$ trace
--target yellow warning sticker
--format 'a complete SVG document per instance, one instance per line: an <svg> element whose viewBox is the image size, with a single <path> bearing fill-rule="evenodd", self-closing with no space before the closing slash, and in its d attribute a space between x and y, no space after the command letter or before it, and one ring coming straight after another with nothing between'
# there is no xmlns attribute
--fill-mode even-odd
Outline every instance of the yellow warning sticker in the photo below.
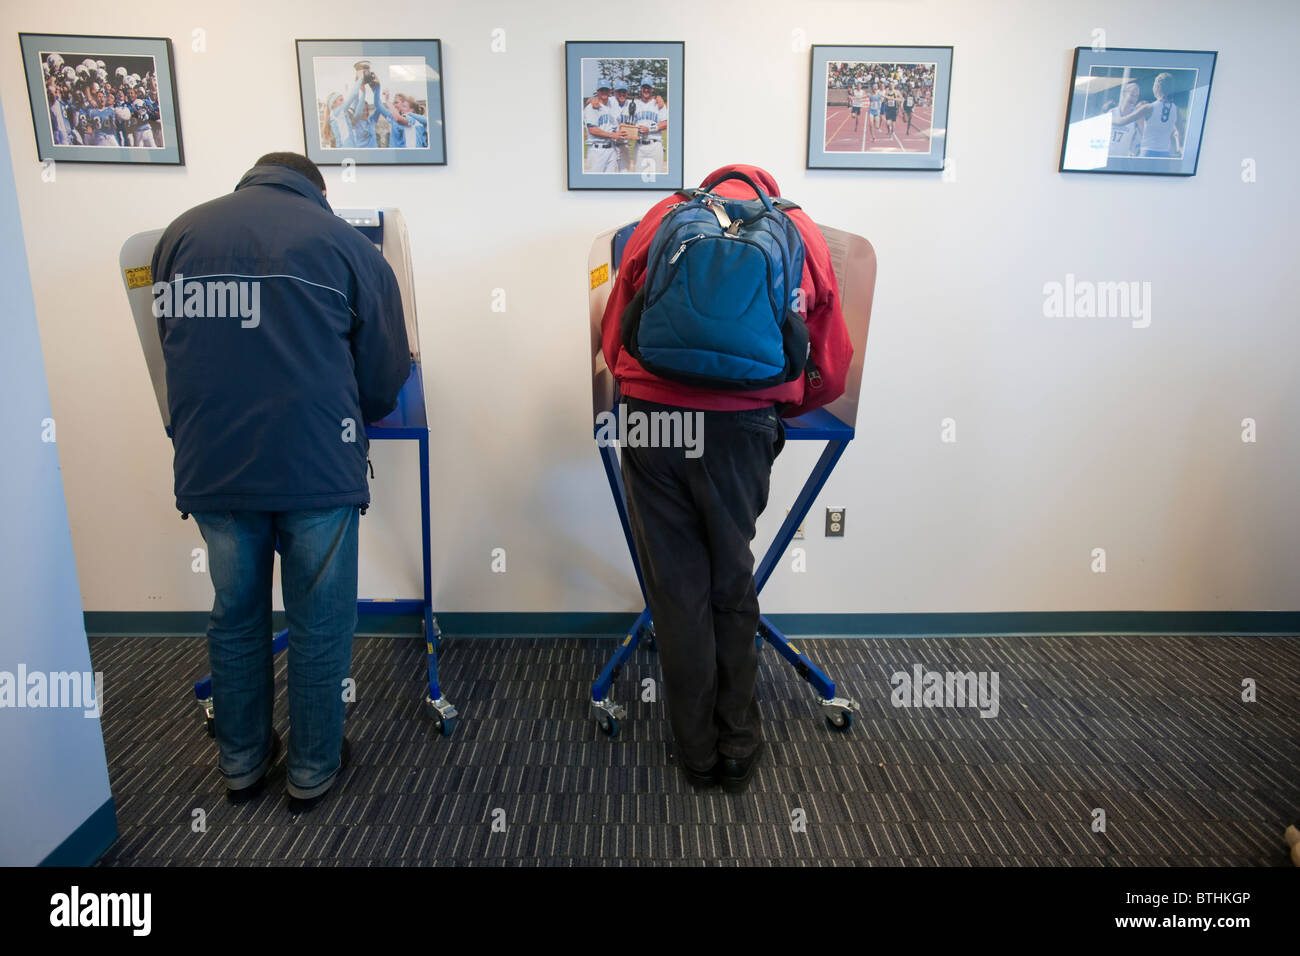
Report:
<svg viewBox="0 0 1300 956"><path fill-rule="evenodd" d="M632 635L627 635L623 643L623 646L626 646L630 644L632 640Z"/></svg>
<svg viewBox="0 0 1300 956"><path fill-rule="evenodd" d="M126 282L129 290L153 285L150 265L138 267L125 269Z"/></svg>
<svg viewBox="0 0 1300 956"><path fill-rule="evenodd" d="M610 272L608 262L590 271L590 288L594 289L608 281Z"/></svg>
<svg viewBox="0 0 1300 956"><path fill-rule="evenodd" d="M434 647L432 642L427 642L427 652L430 656L434 654Z"/></svg>
<svg viewBox="0 0 1300 956"><path fill-rule="evenodd" d="M798 656L800 653L796 647L791 643L787 642L789 650Z"/></svg>

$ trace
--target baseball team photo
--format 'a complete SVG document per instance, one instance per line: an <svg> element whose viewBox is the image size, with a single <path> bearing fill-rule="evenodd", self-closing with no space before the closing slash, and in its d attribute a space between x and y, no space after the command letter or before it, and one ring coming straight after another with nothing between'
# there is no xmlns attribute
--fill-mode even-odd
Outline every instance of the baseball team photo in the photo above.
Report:
<svg viewBox="0 0 1300 956"><path fill-rule="evenodd" d="M308 155L318 163L338 164L347 159L357 163L424 164L445 162L438 41L299 41L298 46L305 137Z"/></svg>
<svg viewBox="0 0 1300 956"><path fill-rule="evenodd" d="M676 135L680 113L680 71L682 44L567 43L569 143L570 155L570 188L665 188L670 180L680 184L680 137ZM659 50L642 48L668 48L663 55L654 55Z"/></svg>
<svg viewBox="0 0 1300 956"><path fill-rule="evenodd" d="M583 89L593 91L584 101L581 115L584 134L584 171L597 174L638 172L659 175L669 172L666 148L669 135L667 99L668 62L665 57L645 60L584 58L582 62Z"/></svg>

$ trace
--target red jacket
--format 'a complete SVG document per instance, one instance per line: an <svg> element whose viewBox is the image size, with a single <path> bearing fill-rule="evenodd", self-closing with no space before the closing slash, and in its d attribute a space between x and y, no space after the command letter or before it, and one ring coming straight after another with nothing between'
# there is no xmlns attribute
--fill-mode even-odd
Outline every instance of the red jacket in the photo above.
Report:
<svg viewBox="0 0 1300 956"><path fill-rule="evenodd" d="M786 404L785 417L796 417L831 402L843 393L853 348L841 310L837 282L824 237L806 213L799 209L788 211L805 243L805 260L802 284L810 344L809 360L805 375L791 382L755 391L727 391L708 389L667 380L648 372L622 348L621 340L621 317L624 309L644 283L649 246L668 207L682 200L676 193L660 201L647 212L625 246L618 276L602 320L602 346L605 358L625 396L663 404L706 410L745 410L778 403ZM733 165L720 168L703 181L708 182L728 171L739 170L764 187L772 197L781 195L772 175L752 165ZM733 198L752 198L752 189L740 180L729 180L716 187L716 193Z"/></svg>

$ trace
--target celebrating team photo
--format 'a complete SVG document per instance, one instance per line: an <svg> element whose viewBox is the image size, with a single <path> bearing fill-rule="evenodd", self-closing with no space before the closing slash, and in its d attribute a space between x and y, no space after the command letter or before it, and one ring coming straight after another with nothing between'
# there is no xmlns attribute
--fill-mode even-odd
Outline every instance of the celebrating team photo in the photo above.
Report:
<svg viewBox="0 0 1300 956"><path fill-rule="evenodd" d="M312 63L315 86L320 149L354 150L403 148L428 150L429 146L428 66L422 56L381 56L362 58L335 56L315 56Z"/></svg>
<svg viewBox="0 0 1300 956"><path fill-rule="evenodd" d="M40 56L46 93L47 117L52 144L58 146L160 149L164 146L159 104L158 83L153 56L107 55L100 57L78 54L41 51Z"/></svg>

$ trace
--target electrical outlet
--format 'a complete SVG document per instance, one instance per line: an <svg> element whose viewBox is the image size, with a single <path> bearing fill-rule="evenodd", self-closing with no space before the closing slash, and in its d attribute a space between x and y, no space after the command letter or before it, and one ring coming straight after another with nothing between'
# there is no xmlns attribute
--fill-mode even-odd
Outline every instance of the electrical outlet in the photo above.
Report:
<svg viewBox="0 0 1300 956"><path fill-rule="evenodd" d="M825 533L826 537L844 537L845 509L841 507L827 507L826 512L826 524Z"/></svg>
<svg viewBox="0 0 1300 956"><path fill-rule="evenodd" d="M804 525L801 523L796 530L793 536L794 539L805 539ZM789 514L791 509L786 509L787 517Z"/></svg>

